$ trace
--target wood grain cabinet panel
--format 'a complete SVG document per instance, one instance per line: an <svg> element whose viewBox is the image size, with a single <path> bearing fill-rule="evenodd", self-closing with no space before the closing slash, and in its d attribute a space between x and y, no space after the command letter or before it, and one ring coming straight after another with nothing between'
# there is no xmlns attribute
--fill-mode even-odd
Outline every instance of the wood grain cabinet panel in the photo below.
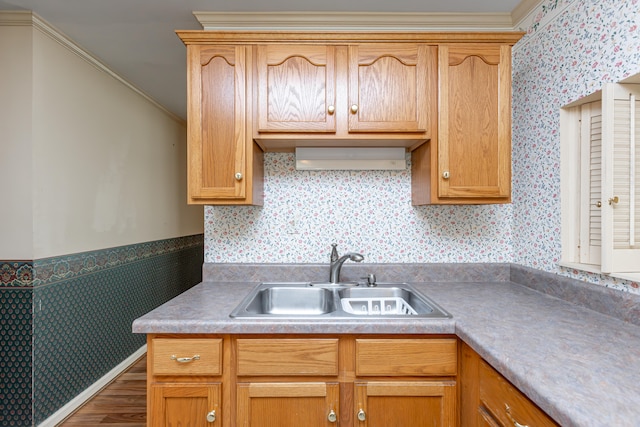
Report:
<svg viewBox="0 0 640 427"><path fill-rule="evenodd" d="M154 375L222 375L222 340L214 338L208 339L187 339L157 338L153 340L153 350L152 371Z"/></svg>
<svg viewBox="0 0 640 427"><path fill-rule="evenodd" d="M460 427L511 427L515 426L544 427L554 427L559 426L548 415L484 360L468 344L462 343L460 347Z"/></svg>
<svg viewBox="0 0 640 427"><path fill-rule="evenodd" d="M472 43L450 44L438 44L438 119L437 134L431 141L416 148L412 153L412 201L413 205L438 204L486 204L507 203L511 202L511 43Z"/></svg>
<svg viewBox="0 0 640 427"><path fill-rule="evenodd" d="M188 117L187 162L188 204L262 204L262 150L253 143L247 130L247 117L249 113L247 103L248 71L251 47L224 45L187 45L188 67Z"/></svg>
<svg viewBox="0 0 640 427"><path fill-rule="evenodd" d="M507 427L517 425L543 427L558 427L556 423L488 364L482 360L479 367L479 392L481 405L479 409L484 418L492 418L496 424Z"/></svg>
<svg viewBox="0 0 640 427"><path fill-rule="evenodd" d="M488 198L508 200L510 196L511 166L511 50L509 45L440 45L439 50L440 90L438 156L438 196L442 198Z"/></svg>
<svg viewBox="0 0 640 427"><path fill-rule="evenodd" d="M379 43L381 44L362 44L349 46L349 66L348 70L349 86L349 132L413 132L428 134L434 113L432 108L436 101L436 47L422 44Z"/></svg>
<svg viewBox="0 0 640 427"><path fill-rule="evenodd" d="M258 132L336 132L335 109L336 72L335 63L335 46L313 45L277 44L279 45L256 45L257 58L256 62L258 95L257 102Z"/></svg>
<svg viewBox="0 0 640 427"><path fill-rule="evenodd" d="M415 376L456 375L457 367L457 341L453 339L356 339L356 375L361 376Z"/></svg>
<svg viewBox="0 0 640 427"><path fill-rule="evenodd" d="M237 356L237 374L241 376L275 376L298 375L311 376L315 375L326 376L336 376L338 372L338 339L291 339L273 338L271 339L240 339L236 340Z"/></svg>
<svg viewBox="0 0 640 427"><path fill-rule="evenodd" d="M363 138L378 139L388 138L400 140L396 144L410 146L426 139L435 122L435 111L437 95L437 47L418 43L355 43L350 45L312 44L273 44L256 46L257 126L254 134L264 144L273 144L273 138L312 140L314 144L333 144L328 138L357 138L366 144ZM349 147L349 142L342 142Z"/></svg>
<svg viewBox="0 0 640 427"><path fill-rule="evenodd" d="M221 384L217 383L209 384L176 384L151 385L150 389L150 401L154 411L149 413L149 426L154 427L180 426L201 427L209 427L222 426L221 397Z"/></svg>
<svg viewBox="0 0 640 427"><path fill-rule="evenodd" d="M326 383L310 382L288 383L239 383L237 387L237 426L250 427L324 427L335 426L340 412L339 405L339 385L335 383Z"/></svg>
<svg viewBox="0 0 640 427"><path fill-rule="evenodd" d="M356 382L355 386L354 419L358 420L358 426L365 427L412 427L419 426L442 427L453 427L457 425L456 385L454 381L409 381L387 382L370 381L372 382Z"/></svg>

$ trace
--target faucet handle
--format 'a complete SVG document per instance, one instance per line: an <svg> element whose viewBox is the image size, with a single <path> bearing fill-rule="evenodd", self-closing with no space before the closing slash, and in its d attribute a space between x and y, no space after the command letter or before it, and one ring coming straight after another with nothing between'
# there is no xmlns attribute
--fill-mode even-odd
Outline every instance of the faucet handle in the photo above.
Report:
<svg viewBox="0 0 640 427"><path fill-rule="evenodd" d="M331 244L332 248L330 257L330 261L333 262L337 261L339 258L338 252L337 250L337 246L336 242Z"/></svg>

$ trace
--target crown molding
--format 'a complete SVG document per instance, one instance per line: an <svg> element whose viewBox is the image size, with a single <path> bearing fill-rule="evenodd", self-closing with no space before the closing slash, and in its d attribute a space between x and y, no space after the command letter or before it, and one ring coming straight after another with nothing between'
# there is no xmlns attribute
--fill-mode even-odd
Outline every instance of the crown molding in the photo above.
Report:
<svg viewBox="0 0 640 427"><path fill-rule="evenodd" d="M33 18L34 14L30 11L0 11L0 26L31 26L33 22Z"/></svg>
<svg viewBox="0 0 640 427"><path fill-rule="evenodd" d="M107 74L141 96L178 122L185 123L184 119L173 113L111 69L101 61L50 24L34 13L30 11L0 11L0 26L28 26L38 31L68 50L73 53L98 70Z"/></svg>
<svg viewBox="0 0 640 427"><path fill-rule="evenodd" d="M544 0L521 0L519 4L515 7L511 13L512 20L514 29L520 29L523 23L533 11L537 9Z"/></svg>
<svg viewBox="0 0 640 427"><path fill-rule="evenodd" d="M465 30L508 31L513 30L512 14L508 13L400 13L355 12L219 12L194 11L193 14L205 30L249 30L253 31L270 30L323 30L376 31L394 31Z"/></svg>

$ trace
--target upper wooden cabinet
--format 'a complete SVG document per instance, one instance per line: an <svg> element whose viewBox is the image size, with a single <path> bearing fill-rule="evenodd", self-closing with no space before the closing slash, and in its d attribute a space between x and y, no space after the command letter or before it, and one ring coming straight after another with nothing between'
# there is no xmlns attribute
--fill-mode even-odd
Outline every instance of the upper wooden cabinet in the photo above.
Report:
<svg viewBox="0 0 640 427"><path fill-rule="evenodd" d="M438 136L430 144L419 148L412 155L414 177L423 177L413 182L414 204L440 203L445 204L478 203L510 203L511 184L511 44L498 44L476 43L450 45L442 44L438 46L439 83Z"/></svg>
<svg viewBox="0 0 640 427"><path fill-rule="evenodd" d="M179 35L187 46L189 75L188 148L189 202L207 204L262 204L262 151L292 151L296 146L353 147L405 146L412 154L412 201L413 205L507 203L511 201L511 47L523 33L447 33L247 32L180 31Z"/></svg>
<svg viewBox="0 0 640 427"><path fill-rule="evenodd" d="M317 145L319 139L325 145L351 145L357 140L357 145L380 145L380 143L371 144L372 140L392 140L386 144L406 146L418 145L430 137L430 130L435 124L437 76L437 47L416 43L356 43L347 45L319 44L262 44L255 47L256 92L254 138L268 149L278 149L291 146L293 139L296 145Z"/></svg>
<svg viewBox="0 0 640 427"><path fill-rule="evenodd" d="M247 81L249 77L247 73L251 48L246 46L229 46L225 45L201 46L188 46L188 166L188 202L195 204L246 204L259 203L261 199L257 194L261 189L262 152L247 136Z"/></svg>
<svg viewBox="0 0 640 427"><path fill-rule="evenodd" d="M349 45L348 83L349 93L349 132L413 132L428 135L430 120L433 116L431 109L436 99L436 47L423 44L382 43L382 44Z"/></svg>
<svg viewBox="0 0 640 427"><path fill-rule="evenodd" d="M439 197L467 197L508 198L510 194L511 128L511 50L509 45L440 45L439 50L440 90L438 154L439 172Z"/></svg>
<svg viewBox="0 0 640 427"><path fill-rule="evenodd" d="M285 45L260 45L256 47L257 55L256 65L257 73L257 103L258 132L336 132L335 109L336 72L335 59L335 47L323 45Z"/></svg>

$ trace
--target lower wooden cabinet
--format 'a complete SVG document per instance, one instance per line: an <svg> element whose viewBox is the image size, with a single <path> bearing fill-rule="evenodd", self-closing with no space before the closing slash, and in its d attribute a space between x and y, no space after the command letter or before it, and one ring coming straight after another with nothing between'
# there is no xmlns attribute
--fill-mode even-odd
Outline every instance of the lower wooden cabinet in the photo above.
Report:
<svg viewBox="0 0 640 427"><path fill-rule="evenodd" d="M454 427L458 426L457 405L457 341L456 337L404 336L355 336L351 335L295 336L282 335L262 336L240 336L148 335L148 426L292 427L338 426L351 427Z"/></svg>
<svg viewBox="0 0 640 427"><path fill-rule="evenodd" d="M423 427L509 427L516 426L557 427L554 421L468 346L454 336L386 335L148 335L147 405L148 425L154 427L316 427Z"/></svg>
<svg viewBox="0 0 640 427"><path fill-rule="evenodd" d="M456 410L456 381L371 381L363 383L355 382L355 417L360 427L386 427L391 426L400 427L439 426L456 426L457 415Z"/></svg>
<svg viewBox="0 0 640 427"><path fill-rule="evenodd" d="M461 347L461 366L460 385L461 403L460 418L462 427L511 427L516 426L555 427L559 425L477 354L467 345L463 343Z"/></svg>
<svg viewBox="0 0 640 427"><path fill-rule="evenodd" d="M527 426L555 427L557 424L486 362L482 360L479 366L479 393L480 401L478 412L483 419L491 419L495 425L508 427L513 426Z"/></svg>
<svg viewBox="0 0 640 427"><path fill-rule="evenodd" d="M150 403L153 410L148 425L152 427L186 426L193 427L209 427L217 425L221 425L220 420L222 416L221 409L221 384L187 384L178 383L174 384L150 385Z"/></svg>
<svg viewBox="0 0 640 427"><path fill-rule="evenodd" d="M339 385L335 383L311 382L273 382L265 383L256 382L252 383L237 383L237 412L236 416L237 426L266 427L315 427L336 426L338 417L340 397L339 392Z"/></svg>

